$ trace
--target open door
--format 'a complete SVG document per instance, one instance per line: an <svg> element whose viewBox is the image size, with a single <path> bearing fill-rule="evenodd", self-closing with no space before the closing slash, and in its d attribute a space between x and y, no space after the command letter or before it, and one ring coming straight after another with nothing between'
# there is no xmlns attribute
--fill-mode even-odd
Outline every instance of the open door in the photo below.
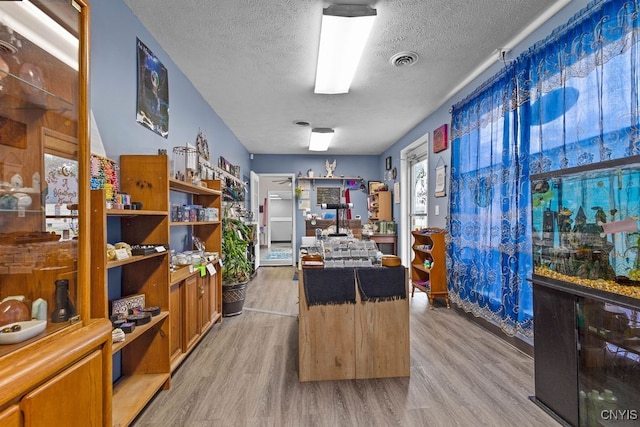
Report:
<svg viewBox="0 0 640 427"><path fill-rule="evenodd" d="M250 186L251 190L250 201L250 208L253 215L254 228L256 232L254 233L255 269L257 270L260 266L260 248L259 237L260 233L259 214L260 197L259 186L259 175L252 171L250 171Z"/></svg>

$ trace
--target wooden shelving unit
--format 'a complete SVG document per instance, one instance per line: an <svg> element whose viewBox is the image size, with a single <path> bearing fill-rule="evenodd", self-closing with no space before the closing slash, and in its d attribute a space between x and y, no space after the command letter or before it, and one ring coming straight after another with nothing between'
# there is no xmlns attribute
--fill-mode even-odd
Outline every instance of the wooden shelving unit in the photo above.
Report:
<svg viewBox="0 0 640 427"><path fill-rule="evenodd" d="M341 181L343 185L347 181L357 181L361 183L365 180L361 177L346 177L342 176L326 177L308 177L300 176L295 178L298 181L307 181L311 182L312 187L315 188L316 182L333 181Z"/></svg>
<svg viewBox="0 0 640 427"><path fill-rule="evenodd" d="M372 221L389 221L393 220L392 209L392 191L378 191L369 195L369 202L368 200L370 216L369 219Z"/></svg>
<svg viewBox="0 0 640 427"><path fill-rule="evenodd" d="M169 244L167 209L133 210L115 210L106 208L106 198L104 190L93 190L91 194L91 219L92 223L91 244L92 273L91 312L94 318L108 318L110 314L110 295L125 296L144 293L146 306L161 306L161 313L153 318L150 323L136 327L132 333L126 335L125 342L113 343L112 354L121 353L121 377L113 384L112 409L113 426L128 425L138 414L159 389L170 387L169 341L169 297L168 293L169 259L168 251L136 256L121 260L107 261L106 245L108 236L118 235L118 240L132 244ZM135 198L144 204L153 207L153 201Z"/></svg>
<svg viewBox="0 0 640 427"><path fill-rule="evenodd" d="M445 231L437 228L429 228L411 232L414 239L412 247L414 256L411 265L412 291L412 298L416 289L426 293L429 299L430 305L429 309L433 309L434 298L445 298L447 308L450 308L446 274L445 237Z"/></svg>
<svg viewBox="0 0 640 427"><path fill-rule="evenodd" d="M171 312L177 314L171 318L172 332L170 350L170 364L172 372L181 364L195 346L214 324L222 322L222 283L219 262L215 260L210 263L215 270L215 274L207 273L204 277L197 272L185 267L171 273L170 282L170 302ZM197 186L171 179L169 183L169 190L191 195L192 204L201 205L206 208L217 208L219 220L222 215L222 184L220 180L205 180L206 187ZM180 222L170 222L170 228L189 227L191 234L199 238L204 244L206 251L220 253L221 249L222 225L220 220L216 221Z"/></svg>

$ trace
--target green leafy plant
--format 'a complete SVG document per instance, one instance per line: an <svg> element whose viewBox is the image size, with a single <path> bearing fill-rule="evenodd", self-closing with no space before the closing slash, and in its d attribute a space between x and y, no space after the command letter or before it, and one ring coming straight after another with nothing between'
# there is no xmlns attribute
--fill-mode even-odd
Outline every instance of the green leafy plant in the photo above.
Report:
<svg viewBox="0 0 640 427"><path fill-rule="evenodd" d="M249 281L253 267L247 258L247 250L251 228L239 219L235 218L224 217L222 221L222 259L223 263L222 274L222 278L223 284L234 284Z"/></svg>
<svg viewBox="0 0 640 427"><path fill-rule="evenodd" d="M635 243L630 246L625 250L624 255L625 255L630 251L635 251L636 255L635 259L633 263L633 268L629 272L629 278L633 280L640 280L640 255L639 257L640 249L640 232L634 232L629 234L629 239L633 244L635 238Z"/></svg>

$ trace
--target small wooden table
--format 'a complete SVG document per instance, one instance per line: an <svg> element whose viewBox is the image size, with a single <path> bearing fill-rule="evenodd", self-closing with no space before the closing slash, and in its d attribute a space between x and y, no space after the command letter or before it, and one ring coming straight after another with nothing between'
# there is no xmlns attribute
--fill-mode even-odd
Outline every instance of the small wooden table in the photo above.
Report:
<svg viewBox="0 0 640 427"><path fill-rule="evenodd" d="M378 248L383 254L388 255L397 255L397 234L383 234L377 233L372 235L368 236L369 240L376 242Z"/></svg>

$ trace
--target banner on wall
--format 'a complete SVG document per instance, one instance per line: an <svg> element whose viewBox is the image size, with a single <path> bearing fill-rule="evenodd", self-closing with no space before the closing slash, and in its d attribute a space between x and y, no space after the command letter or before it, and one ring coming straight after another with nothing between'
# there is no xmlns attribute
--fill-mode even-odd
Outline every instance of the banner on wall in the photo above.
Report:
<svg viewBox="0 0 640 427"><path fill-rule="evenodd" d="M168 73L166 68L146 45L137 38L137 110L136 121L151 130L165 138L168 138L169 108Z"/></svg>

